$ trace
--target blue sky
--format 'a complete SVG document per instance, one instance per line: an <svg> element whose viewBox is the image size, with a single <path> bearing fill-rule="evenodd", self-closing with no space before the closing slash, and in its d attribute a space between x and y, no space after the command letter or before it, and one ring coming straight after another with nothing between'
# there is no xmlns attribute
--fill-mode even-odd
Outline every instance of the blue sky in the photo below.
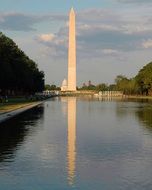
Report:
<svg viewBox="0 0 152 190"><path fill-rule="evenodd" d="M72 1L64 0L0 0L0 31L1 31L14 40L25 53L38 63L39 68L45 72L46 80L47 83L53 83L60 85L62 81L67 75L67 55L68 33L68 16L70 8L73 6L76 12L77 44L77 83L79 85L90 80L94 83L112 83L118 74L122 74L132 78L137 73L139 69L152 60L151 52L152 50L152 0L79 0Z"/></svg>
<svg viewBox="0 0 152 190"><path fill-rule="evenodd" d="M79 10L82 9L100 7L104 8L105 7L111 7L114 3L110 0L70 0L30 0L2 0L0 1L2 6L0 8L1 11L11 11L9 10L16 11L21 11L29 13L42 13L51 12L67 12L72 6L76 8L75 9Z"/></svg>

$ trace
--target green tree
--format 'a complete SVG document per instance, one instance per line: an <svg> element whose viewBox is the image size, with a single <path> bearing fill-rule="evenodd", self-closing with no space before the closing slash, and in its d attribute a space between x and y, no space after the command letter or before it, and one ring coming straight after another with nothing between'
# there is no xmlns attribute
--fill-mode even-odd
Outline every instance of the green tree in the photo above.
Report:
<svg viewBox="0 0 152 190"><path fill-rule="evenodd" d="M99 91L104 91L108 90L108 85L104 84L106 83L102 83L100 84L99 84L96 86L96 90Z"/></svg>
<svg viewBox="0 0 152 190"><path fill-rule="evenodd" d="M4 94L5 94L12 91L16 93L26 94L27 93L31 94L36 92L41 91L44 89L44 73L38 69L37 64L26 55L25 54L22 50L20 50L13 40L12 40L4 35L4 34L0 33L0 91Z"/></svg>
<svg viewBox="0 0 152 190"><path fill-rule="evenodd" d="M152 80L152 62L149 63L142 68L138 73L135 78L136 80L137 85L140 93L143 95L143 94L147 95L151 92Z"/></svg>

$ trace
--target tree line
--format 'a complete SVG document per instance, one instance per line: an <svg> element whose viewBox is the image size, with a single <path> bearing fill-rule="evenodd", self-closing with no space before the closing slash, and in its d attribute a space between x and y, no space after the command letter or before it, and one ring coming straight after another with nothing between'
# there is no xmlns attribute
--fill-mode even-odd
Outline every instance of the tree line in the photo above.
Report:
<svg viewBox="0 0 152 190"><path fill-rule="evenodd" d="M62 89L54 84L50 85L51 84L46 84L45 86L45 90L54 91L60 91Z"/></svg>
<svg viewBox="0 0 152 190"><path fill-rule="evenodd" d="M14 41L6 36L2 33L0 31L0 95L15 95L22 94L20 95L30 94L34 94L35 92L39 92L43 91L44 87L44 73L38 69L37 64L32 60L20 49L18 47Z"/></svg>
<svg viewBox="0 0 152 190"><path fill-rule="evenodd" d="M141 69L137 74L137 75L132 78L127 78L126 76L122 75L120 75L116 76L114 84L109 84L103 83L96 85L91 84L90 80L86 86L85 82L82 87L79 88L79 90L88 90L101 91L105 91L109 90L111 91L116 90L123 91L124 94L129 95L151 95L152 93L152 62L150 62Z"/></svg>

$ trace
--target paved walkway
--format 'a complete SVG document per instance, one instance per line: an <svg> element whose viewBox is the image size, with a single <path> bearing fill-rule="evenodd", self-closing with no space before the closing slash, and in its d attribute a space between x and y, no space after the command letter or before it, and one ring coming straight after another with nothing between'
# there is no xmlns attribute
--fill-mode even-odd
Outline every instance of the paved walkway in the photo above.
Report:
<svg viewBox="0 0 152 190"><path fill-rule="evenodd" d="M13 111L2 113L0 115L0 123L4 122L5 121L18 115L28 110L41 104L43 103L41 102L35 102L37 103L33 103L31 104L18 109L13 110Z"/></svg>

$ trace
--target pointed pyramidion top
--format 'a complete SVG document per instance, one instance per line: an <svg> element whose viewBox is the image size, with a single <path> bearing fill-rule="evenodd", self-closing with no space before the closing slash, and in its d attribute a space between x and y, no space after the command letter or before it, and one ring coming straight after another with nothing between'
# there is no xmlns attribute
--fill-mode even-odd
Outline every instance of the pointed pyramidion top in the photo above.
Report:
<svg viewBox="0 0 152 190"><path fill-rule="evenodd" d="M73 6L70 11L70 13L75 13Z"/></svg>

